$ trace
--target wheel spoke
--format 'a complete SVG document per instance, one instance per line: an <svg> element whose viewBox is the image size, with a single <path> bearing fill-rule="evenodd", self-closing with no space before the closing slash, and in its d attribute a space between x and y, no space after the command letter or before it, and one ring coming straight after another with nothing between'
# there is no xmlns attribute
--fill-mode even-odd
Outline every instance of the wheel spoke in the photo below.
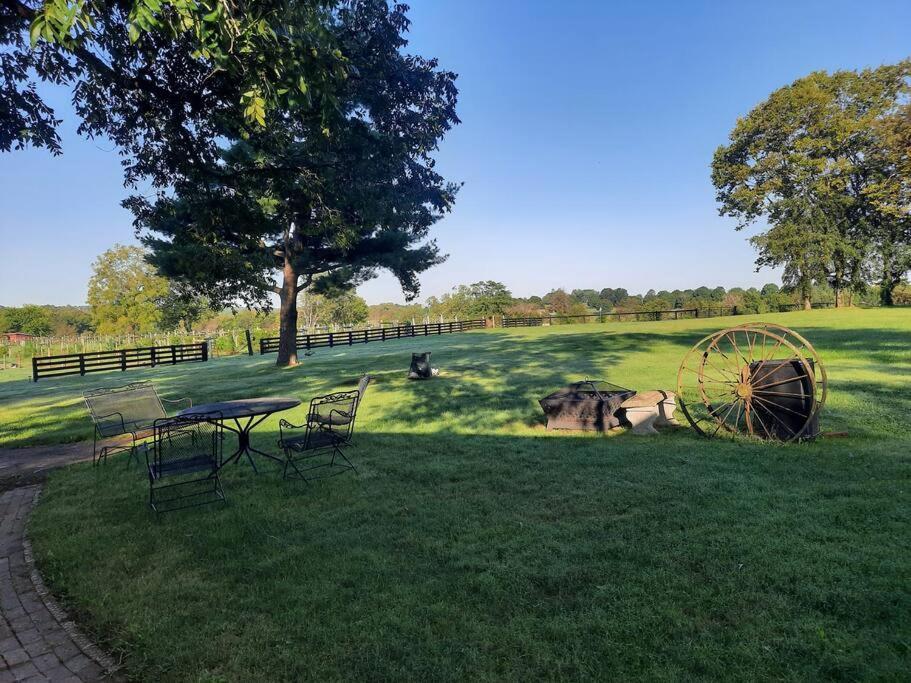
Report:
<svg viewBox="0 0 911 683"><path fill-rule="evenodd" d="M811 398L811 394L797 393L788 392L770 391L760 390L754 389L754 394L782 396L805 398Z"/></svg>
<svg viewBox="0 0 911 683"><path fill-rule="evenodd" d="M777 381L772 383L760 385L754 385L753 388L754 392L759 389L765 389L771 387L778 386L799 380L803 378L809 378L808 374L802 374L797 376Z"/></svg>
<svg viewBox="0 0 911 683"><path fill-rule="evenodd" d="M749 362L740 350L736 342L736 331L734 331L733 336L729 334L725 335L731 342L734 352L749 366Z"/></svg>
<svg viewBox="0 0 911 683"><path fill-rule="evenodd" d="M787 407L762 398L758 396L754 396L757 400L761 402L770 406L774 406L775 409L779 410L783 410L790 413L802 418L807 419L809 418L810 414L806 414L800 413L792 409ZM773 412L772 410L767 408L768 412Z"/></svg>
<svg viewBox="0 0 911 683"><path fill-rule="evenodd" d="M764 432L767 439L772 436L769 430L762 419L759 410L753 411L753 413L760 424Z"/></svg>
<svg viewBox="0 0 911 683"><path fill-rule="evenodd" d="M726 425L726 421L734 407L739 403L739 400L735 400L730 406L727 411L724 417L718 423L718 425L712 435L714 437L723 425L726 429L730 429Z"/></svg>
<svg viewBox="0 0 911 683"><path fill-rule="evenodd" d="M791 427L774 413L764 406L758 405L757 408L763 410L771 417L788 430L793 435L798 434Z"/></svg>

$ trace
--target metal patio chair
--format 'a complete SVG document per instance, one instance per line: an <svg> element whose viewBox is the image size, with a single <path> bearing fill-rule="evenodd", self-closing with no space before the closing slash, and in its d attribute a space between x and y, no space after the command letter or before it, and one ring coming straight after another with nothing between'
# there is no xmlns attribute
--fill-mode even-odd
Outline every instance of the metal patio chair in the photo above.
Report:
<svg viewBox="0 0 911 683"><path fill-rule="evenodd" d="M168 511L226 500L218 473L222 455L222 439L221 415L212 414L156 419L153 426L153 442L144 446L149 483L149 505L155 512ZM173 480L168 484L162 480Z"/></svg>
<svg viewBox="0 0 911 683"><path fill-rule="evenodd" d="M109 454L124 451L130 451L130 461L137 453L137 448L140 443L151 436L155 421L169 417L163 404L173 405L178 408L192 408L192 401L188 398L172 400L162 399L153 384L147 380L118 387L102 388L85 392L83 396L94 425L93 446L93 465L106 459ZM98 447L99 441L123 435L131 436L130 445L113 445Z"/></svg>
<svg viewBox="0 0 911 683"><path fill-rule="evenodd" d="M283 478L296 477L306 481L336 475L356 468L346 456L342 450L353 445L352 440L358 410L371 379L369 375L364 375L359 382L357 390L330 394L311 399L306 424L297 425L282 419L279 424L280 434L279 444L286 457ZM310 471L327 469L328 473L319 475L307 476ZM289 469L294 471L289 475Z"/></svg>

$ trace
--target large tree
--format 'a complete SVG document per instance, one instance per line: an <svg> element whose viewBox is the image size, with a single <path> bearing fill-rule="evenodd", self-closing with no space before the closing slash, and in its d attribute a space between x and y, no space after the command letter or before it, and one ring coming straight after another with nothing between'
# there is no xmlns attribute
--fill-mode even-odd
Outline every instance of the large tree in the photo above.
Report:
<svg viewBox="0 0 911 683"><path fill-rule="evenodd" d="M152 200L136 195L127 202L148 245L154 250L153 262L167 275L219 302L266 306L272 294L278 295L280 308L279 365L296 365L297 296L306 289L323 294L346 290L372 276L382 267L397 276L407 297L412 298L419 292L418 273L443 260L435 243L427 240L429 228L452 208L457 188L435 171L433 155L442 136L457 122L455 75L439 68L435 60L406 54L407 6L376 0L350 0L329 15L325 27L332 45L345 57L351 76L333 83L330 95L336 106L329 115L314 116L311 106L279 106L267 113L264 127L226 140L217 157L202 164L175 164L171 189Z"/></svg>
<svg viewBox="0 0 911 683"><path fill-rule="evenodd" d="M884 305L894 304L893 293L911 267L911 102L880 122L877 130L885 145L880 160L882 171L877 180L869 190L868 195L883 214L889 219L881 223L875 238L879 246L879 269L881 273L881 300Z"/></svg>
<svg viewBox="0 0 911 683"><path fill-rule="evenodd" d="M169 296L169 284L167 280L157 275L153 267L146 262L144 250L134 246L116 245L98 257L93 265L93 273L88 284L87 301L91 308L92 321L98 334L144 333L158 331L161 318L160 304Z"/></svg>
<svg viewBox="0 0 911 683"><path fill-rule="evenodd" d="M896 219L874 201L871 192L897 170L883 161L888 148L882 133L882 122L892 117L911 93L911 60L899 64L860 71L816 72L778 90L736 123L728 144L717 148L711 172L722 214L738 219L737 230L764 219L769 229L752 240L759 251L758 266L784 266L785 282L801 292L807 306L813 281L827 282L842 302L841 292L863 287L870 256L892 252L900 235Z"/></svg>

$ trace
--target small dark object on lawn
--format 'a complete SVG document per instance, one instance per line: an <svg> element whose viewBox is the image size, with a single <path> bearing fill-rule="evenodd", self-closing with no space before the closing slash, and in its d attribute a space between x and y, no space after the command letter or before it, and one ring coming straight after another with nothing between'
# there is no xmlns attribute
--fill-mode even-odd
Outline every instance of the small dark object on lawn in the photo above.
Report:
<svg viewBox="0 0 911 683"><path fill-rule="evenodd" d="M620 421L616 414L623 402L634 395L636 391L598 380L584 380L570 385L543 398L539 402L547 418L547 429L593 430L604 431L620 426Z"/></svg>
<svg viewBox="0 0 911 683"><path fill-rule="evenodd" d="M422 353L413 353L410 367L408 375L408 379L427 379L432 377L433 373L433 369L430 364L431 352L424 352Z"/></svg>

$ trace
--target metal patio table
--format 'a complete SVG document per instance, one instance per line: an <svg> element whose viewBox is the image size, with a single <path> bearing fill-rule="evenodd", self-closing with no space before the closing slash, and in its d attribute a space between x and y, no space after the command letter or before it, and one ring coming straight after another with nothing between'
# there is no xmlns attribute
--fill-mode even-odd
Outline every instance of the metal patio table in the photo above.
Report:
<svg viewBox="0 0 911 683"><path fill-rule="evenodd" d="M197 405L179 412L179 416L217 414L223 428L238 434L238 449L221 463L221 468L245 454L256 473L258 470L252 457L251 451L281 463L285 462L280 458L252 447L250 440L250 432L267 418L273 414L294 408L300 405L301 401L295 398L283 397L256 398L224 401Z"/></svg>

